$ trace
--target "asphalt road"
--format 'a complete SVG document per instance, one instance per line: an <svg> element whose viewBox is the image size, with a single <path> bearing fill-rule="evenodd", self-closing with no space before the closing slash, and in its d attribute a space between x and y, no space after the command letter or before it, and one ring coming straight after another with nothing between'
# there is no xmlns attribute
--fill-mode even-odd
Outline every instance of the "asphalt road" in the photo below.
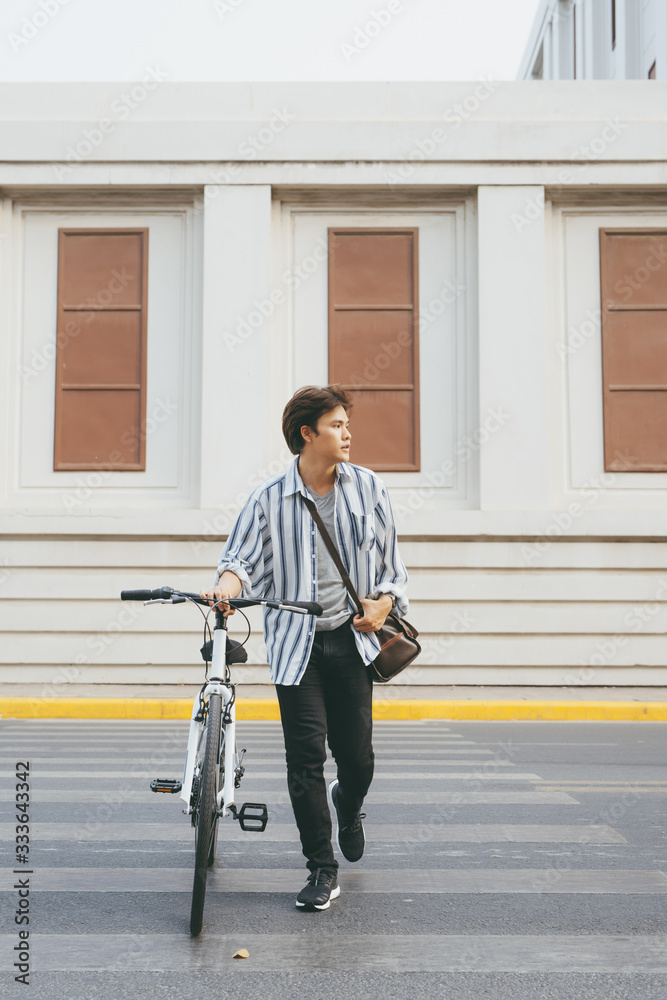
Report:
<svg viewBox="0 0 667 1000"><path fill-rule="evenodd" d="M178 797L151 794L149 778L181 776L188 723L73 720L7 720L0 722L0 828L2 832L0 979L3 995L42 1000L168 998L292 1000L330 998L492 1000L665 1000L667 996L667 849L664 804L667 791L667 725L658 723L580 723L397 722L375 723L376 777L365 805L368 845L361 863L341 862L341 895L325 913L302 913L293 904L307 874L286 793L282 741L279 723L239 722L240 745L249 748L239 801L267 801L271 818L265 834L243 833L232 820L221 823L218 863L209 877L203 935L193 942L188 932L194 837ZM30 862L15 860L15 763L30 762ZM14 981L20 930L29 927L29 986ZM28 900L30 925L16 925L14 913L24 911ZM249 959L233 959L236 949L247 948Z"/></svg>

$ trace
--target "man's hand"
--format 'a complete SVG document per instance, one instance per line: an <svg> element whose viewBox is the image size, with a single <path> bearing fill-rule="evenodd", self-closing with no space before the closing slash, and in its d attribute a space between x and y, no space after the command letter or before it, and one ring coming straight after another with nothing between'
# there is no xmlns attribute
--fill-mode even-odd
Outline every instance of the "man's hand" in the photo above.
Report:
<svg viewBox="0 0 667 1000"><path fill-rule="evenodd" d="M227 598L233 598L238 596L241 592L242 588L242 584L239 578L232 571L226 570L222 575L217 585L210 590L204 590L200 591L200 597L209 601L210 607L216 602L224 601ZM224 617L234 614L235 610L228 605L222 604Z"/></svg>
<svg viewBox="0 0 667 1000"><path fill-rule="evenodd" d="M382 594L376 601L368 598L360 599L364 612L363 617L358 614L353 618L353 625L359 632L368 632L380 630L383 626L387 616L391 610L393 603L392 595Z"/></svg>
<svg viewBox="0 0 667 1000"><path fill-rule="evenodd" d="M200 593L200 597L208 600L210 606L213 607L214 603L224 601L224 599L233 597L228 588L217 586L208 591L202 590ZM223 615L226 617L235 613L235 609L231 608L228 604L222 604Z"/></svg>

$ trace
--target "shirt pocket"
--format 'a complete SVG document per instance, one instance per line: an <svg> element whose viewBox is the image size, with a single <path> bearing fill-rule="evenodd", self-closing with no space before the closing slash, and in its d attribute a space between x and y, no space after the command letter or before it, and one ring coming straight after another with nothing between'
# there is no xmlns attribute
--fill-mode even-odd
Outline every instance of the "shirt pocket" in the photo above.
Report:
<svg viewBox="0 0 667 1000"><path fill-rule="evenodd" d="M369 551L374 545L376 536L375 529L375 523L374 513L366 515L357 515L356 519L357 523L359 543L360 550L365 551Z"/></svg>

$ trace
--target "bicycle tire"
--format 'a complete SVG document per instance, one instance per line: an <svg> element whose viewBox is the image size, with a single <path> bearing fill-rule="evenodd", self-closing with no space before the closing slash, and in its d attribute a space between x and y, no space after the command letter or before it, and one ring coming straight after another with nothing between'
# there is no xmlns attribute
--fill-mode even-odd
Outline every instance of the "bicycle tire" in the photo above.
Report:
<svg viewBox="0 0 667 1000"><path fill-rule="evenodd" d="M225 740L226 730L221 730L221 736L218 747L216 775L216 798L222 786L222 782L224 774ZM213 866L215 861L218 834L219 830L219 817L216 816L216 820L210 841L210 847L207 862L209 868Z"/></svg>
<svg viewBox="0 0 667 1000"><path fill-rule="evenodd" d="M217 811L217 796L219 781L219 764L221 721L221 695L212 693L209 698L206 729L206 739L200 779L195 828L195 866L190 923L190 934L197 937L202 927L207 875L211 848L215 841L218 818Z"/></svg>

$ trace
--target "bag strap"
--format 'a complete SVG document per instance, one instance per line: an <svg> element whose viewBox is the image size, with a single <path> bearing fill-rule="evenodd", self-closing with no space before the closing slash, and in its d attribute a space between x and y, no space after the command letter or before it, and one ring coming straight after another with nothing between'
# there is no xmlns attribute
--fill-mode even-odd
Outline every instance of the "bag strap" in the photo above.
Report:
<svg viewBox="0 0 667 1000"><path fill-rule="evenodd" d="M342 578L344 584L357 608L359 615L364 616L364 610L357 593L343 564L340 555L333 542L321 518L314 502L300 493L303 500L311 514L320 532L322 538Z"/></svg>

